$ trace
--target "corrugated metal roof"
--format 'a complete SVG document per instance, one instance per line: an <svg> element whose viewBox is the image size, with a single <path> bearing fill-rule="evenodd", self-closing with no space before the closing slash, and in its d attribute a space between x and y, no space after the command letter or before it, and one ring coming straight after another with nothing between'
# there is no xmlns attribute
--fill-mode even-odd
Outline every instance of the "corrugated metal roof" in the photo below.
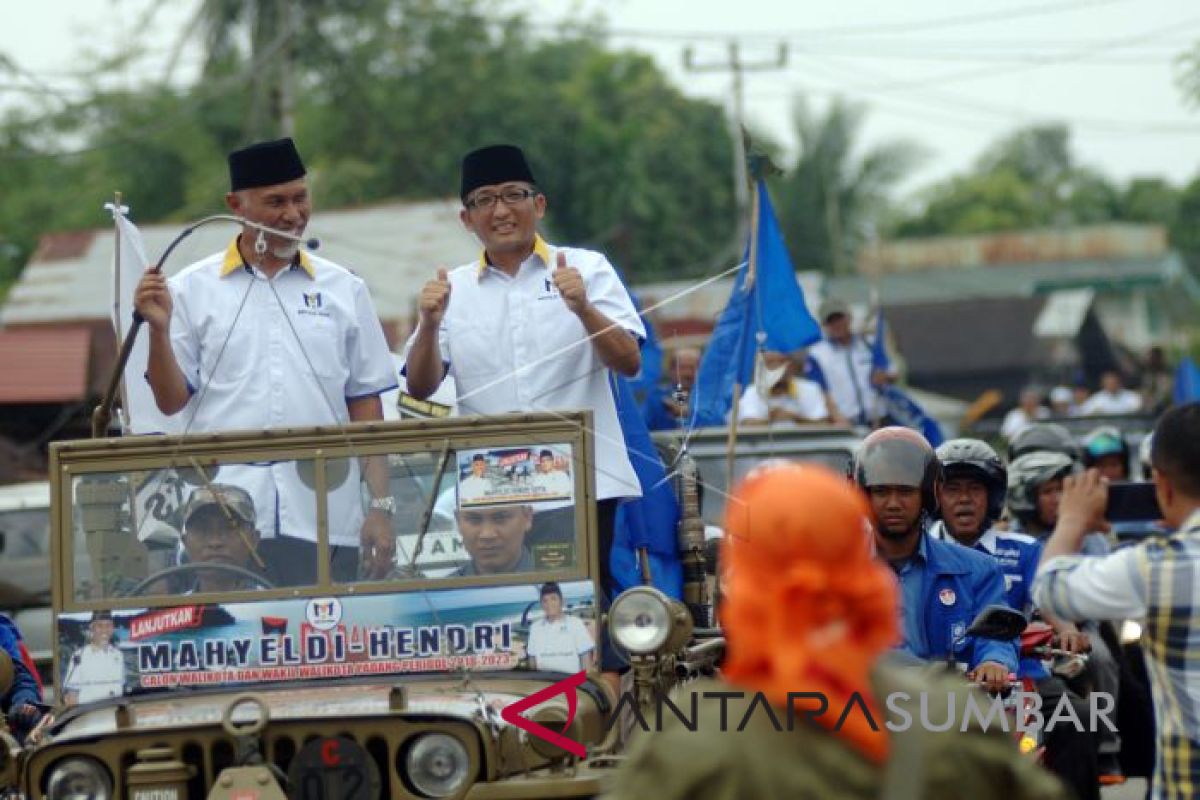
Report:
<svg viewBox="0 0 1200 800"><path fill-rule="evenodd" d="M88 392L89 365L91 332L85 327L55 327L0 331L0 404L69 402L84 399Z"/></svg>
<svg viewBox="0 0 1200 800"><path fill-rule="evenodd" d="M872 278L865 276L832 277L827 285L828 293L849 301L867 302L874 287L885 306L974 298L1027 297L1068 288L1094 288L1100 290L1126 291L1131 284L1177 288L1192 295L1198 289L1177 254L1170 253L1164 256L1135 259L1071 261L948 269L932 269L902 274L891 274Z"/></svg>
<svg viewBox="0 0 1200 800"><path fill-rule="evenodd" d="M407 319L413 312L420 288L439 266L453 267L476 258L480 247L458 220L459 200L387 204L354 209L314 212L307 234L321 239L320 255L355 271L369 284L380 317L385 320ZM85 232L49 235L12 289L0 316L0 324L40 323L108 318L112 295L111 272L114 238L111 227ZM165 267L168 274L225 247L237 231L233 223L214 223L198 229L180 244ZM156 261L172 239L184 229L182 224L141 226L148 257ZM136 222L136 198L132 198L131 218Z"/></svg>

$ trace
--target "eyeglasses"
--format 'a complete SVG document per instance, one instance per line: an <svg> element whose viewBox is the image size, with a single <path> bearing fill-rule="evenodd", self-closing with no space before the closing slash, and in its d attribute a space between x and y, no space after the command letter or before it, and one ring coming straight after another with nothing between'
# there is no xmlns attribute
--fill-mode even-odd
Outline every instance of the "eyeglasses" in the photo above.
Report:
<svg viewBox="0 0 1200 800"><path fill-rule="evenodd" d="M529 189L509 189L497 194L484 194L478 195L466 201L464 205L473 210L490 210L496 205L497 201L503 201L506 206L512 207L538 194L537 190Z"/></svg>

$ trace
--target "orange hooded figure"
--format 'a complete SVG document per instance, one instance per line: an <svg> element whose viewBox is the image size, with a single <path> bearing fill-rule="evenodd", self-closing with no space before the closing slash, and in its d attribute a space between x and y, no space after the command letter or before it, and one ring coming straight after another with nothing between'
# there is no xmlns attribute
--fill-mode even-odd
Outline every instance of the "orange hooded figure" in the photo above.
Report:
<svg viewBox="0 0 1200 800"><path fill-rule="evenodd" d="M873 556L869 503L854 484L823 467L790 463L762 467L748 475L727 503L722 558L724 600L720 613L728 644L724 675L729 681L763 693L776 707L787 708L789 692L821 692L828 701L828 711L814 720L831 729L856 693L869 712L876 730L859 708L850 710L836 733L877 764L887 760L888 738L880 703L872 695L869 676L876 659L900 640L899 588L891 571Z"/></svg>

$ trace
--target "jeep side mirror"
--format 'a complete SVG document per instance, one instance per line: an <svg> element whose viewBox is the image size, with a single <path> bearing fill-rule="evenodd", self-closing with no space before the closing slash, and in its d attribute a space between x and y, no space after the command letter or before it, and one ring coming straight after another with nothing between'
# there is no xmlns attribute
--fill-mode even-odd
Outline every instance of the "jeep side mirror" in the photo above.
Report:
<svg viewBox="0 0 1200 800"><path fill-rule="evenodd" d="M1014 639L1019 636L1026 626L1027 621L1024 615L1004 605L995 604L985 607L977 616L966 631L965 635L994 640L1007 640Z"/></svg>

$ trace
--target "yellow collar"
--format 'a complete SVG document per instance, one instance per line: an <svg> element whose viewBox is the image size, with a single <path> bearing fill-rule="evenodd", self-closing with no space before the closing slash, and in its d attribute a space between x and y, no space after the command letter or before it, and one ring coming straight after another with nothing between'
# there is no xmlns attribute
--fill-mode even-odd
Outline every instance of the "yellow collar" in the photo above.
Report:
<svg viewBox="0 0 1200 800"><path fill-rule="evenodd" d="M536 233L533 249L533 254L539 256L546 267L551 267L549 246L543 238ZM489 265L486 250L484 250L479 257L478 266L478 275L481 276Z"/></svg>
<svg viewBox="0 0 1200 800"><path fill-rule="evenodd" d="M219 277L225 277L244 266L244 261L238 248L238 237L235 237L226 250ZM307 273L310 278L315 278L315 269L307 253L301 249L297 251L297 261L300 267Z"/></svg>

